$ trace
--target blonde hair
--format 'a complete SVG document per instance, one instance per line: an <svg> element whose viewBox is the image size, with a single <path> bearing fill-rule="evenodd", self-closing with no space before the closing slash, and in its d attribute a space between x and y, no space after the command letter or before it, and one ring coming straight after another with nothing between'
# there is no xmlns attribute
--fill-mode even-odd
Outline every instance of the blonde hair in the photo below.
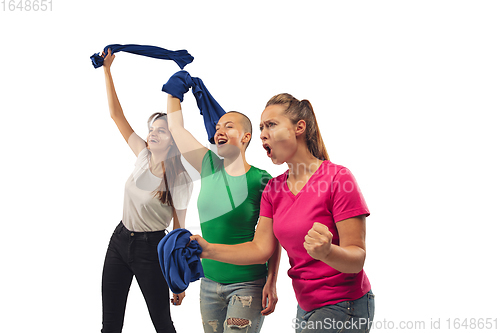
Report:
<svg viewBox="0 0 500 333"><path fill-rule="evenodd" d="M325 145L323 141L312 105L308 100L304 100L300 101L291 95L286 93L282 93L274 96L267 102L266 107L273 105L283 105L285 108L284 114L291 120L293 124L297 124L299 120L304 120L306 123L306 129L305 138L308 149L312 154L312 155L321 160L330 160Z"/></svg>

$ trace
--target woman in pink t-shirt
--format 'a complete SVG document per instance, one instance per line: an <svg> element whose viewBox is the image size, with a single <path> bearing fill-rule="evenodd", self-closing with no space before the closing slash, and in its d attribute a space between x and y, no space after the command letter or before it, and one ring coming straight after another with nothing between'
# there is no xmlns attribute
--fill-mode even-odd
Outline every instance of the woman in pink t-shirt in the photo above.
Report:
<svg viewBox="0 0 500 333"><path fill-rule="evenodd" d="M374 298L369 281L363 269L366 254L365 241L365 219L370 213L355 179L347 168L330 162L311 103L306 100L299 101L289 94L279 94L270 99L261 116L261 140L269 158L276 164L287 163L289 169L283 174L270 180L262 196L260 218L253 241L237 245L208 244L201 236L193 236L203 248L202 257L235 264L254 264L266 262L273 252L277 241L287 250L291 267L287 274L291 277L298 304L297 317L293 322L296 332L328 332L344 330L350 332L368 332L373 321L374 309Z"/></svg>

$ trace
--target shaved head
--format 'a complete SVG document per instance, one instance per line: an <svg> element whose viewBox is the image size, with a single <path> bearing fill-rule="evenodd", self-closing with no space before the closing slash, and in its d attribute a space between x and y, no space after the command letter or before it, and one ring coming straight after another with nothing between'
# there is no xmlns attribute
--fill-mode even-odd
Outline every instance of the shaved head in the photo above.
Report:
<svg viewBox="0 0 500 333"><path fill-rule="evenodd" d="M242 126L245 132L252 134L252 125L250 119L245 115L237 111L229 111L231 112L227 112L227 114L237 114L238 116L239 122ZM248 146L251 140L250 138L245 148L245 150Z"/></svg>

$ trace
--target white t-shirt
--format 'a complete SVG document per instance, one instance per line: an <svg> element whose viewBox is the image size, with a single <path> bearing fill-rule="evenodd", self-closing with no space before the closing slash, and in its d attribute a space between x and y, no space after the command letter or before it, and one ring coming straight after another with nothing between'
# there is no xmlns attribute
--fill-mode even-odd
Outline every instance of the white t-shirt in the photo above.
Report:
<svg viewBox="0 0 500 333"><path fill-rule="evenodd" d="M133 132L128 142L133 151L136 152L143 146L138 154L134 170L126 182L125 186L125 190L122 221L125 227L130 231L143 232L147 232L164 230L168 227L173 216L173 210L171 206L162 203L155 195L156 191L161 183L162 179L153 175L149 168L150 152L146 147L144 141ZM187 208L192 191L192 183L186 171L177 176L172 187L169 183L169 188L172 198L173 204L176 210L185 210Z"/></svg>

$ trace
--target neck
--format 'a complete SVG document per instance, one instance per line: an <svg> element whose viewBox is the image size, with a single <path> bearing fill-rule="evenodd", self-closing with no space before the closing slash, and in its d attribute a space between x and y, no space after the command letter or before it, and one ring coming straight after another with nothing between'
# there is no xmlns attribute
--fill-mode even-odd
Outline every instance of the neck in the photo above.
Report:
<svg viewBox="0 0 500 333"><path fill-rule="evenodd" d="M239 151L241 152L236 156L232 156L226 157L224 159L224 167L227 173L232 176L237 176L245 174L250 168L251 166L247 163L244 152Z"/></svg>
<svg viewBox="0 0 500 333"><path fill-rule="evenodd" d="M317 158L308 150L306 145L304 144L299 146L296 152L290 160L286 161L289 169L288 177L292 179L297 179L310 176L317 170L323 161Z"/></svg>
<svg viewBox="0 0 500 333"><path fill-rule="evenodd" d="M163 174L163 169L161 163L161 162L165 161L166 158L168 154L168 150L166 152L164 151L160 152L162 153L151 151L150 167L152 173L158 176L162 174Z"/></svg>

